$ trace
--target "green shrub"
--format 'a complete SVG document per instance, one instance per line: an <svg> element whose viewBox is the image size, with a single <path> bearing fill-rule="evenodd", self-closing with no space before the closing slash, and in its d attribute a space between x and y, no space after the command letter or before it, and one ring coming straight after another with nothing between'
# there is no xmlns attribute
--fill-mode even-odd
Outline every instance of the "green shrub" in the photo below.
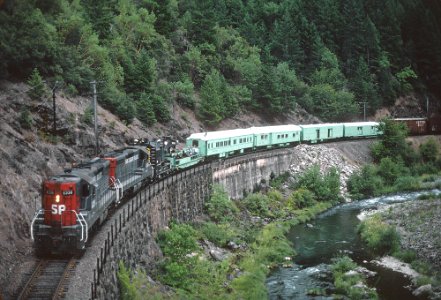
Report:
<svg viewBox="0 0 441 300"><path fill-rule="evenodd" d="M350 257L346 256L341 256L343 257L336 258L332 260L333 263L331 267L331 270L336 273L341 273L343 274L347 272L356 268L357 266L357 264L353 262L353 261Z"/></svg>
<svg viewBox="0 0 441 300"><path fill-rule="evenodd" d="M362 239L366 243L368 247L373 253L381 255L395 252L399 248L400 244L400 237L395 228L392 226L382 221L381 217L378 215L374 215L374 216L360 223L358 227L358 231Z"/></svg>
<svg viewBox="0 0 441 300"><path fill-rule="evenodd" d="M441 196L438 194L433 193L429 193L427 194L423 194L417 197L419 198L416 199L421 200L430 200L437 199Z"/></svg>
<svg viewBox="0 0 441 300"><path fill-rule="evenodd" d="M433 163L417 163L412 166L412 172L417 175L433 174L437 174L440 168Z"/></svg>
<svg viewBox="0 0 441 300"><path fill-rule="evenodd" d="M282 262L285 256L294 255L291 243L286 237L286 233L289 227L278 223L272 223L267 225L259 231L249 250L239 264L240 269L244 271L242 275L232 281L233 292L232 299L267 299L268 296L265 284L266 275L269 271L268 267L276 264Z"/></svg>
<svg viewBox="0 0 441 300"><path fill-rule="evenodd" d="M370 197L375 196L379 194L383 188L383 182L382 178L376 175L376 167L373 165L365 165L362 170L357 173L352 174L348 181L348 190L351 195L351 198L355 200L361 199L364 197Z"/></svg>
<svg viewBox="0 0 441 300"><path fill-rule="evenodd" d="M331 168L325 175L321 175L320 171L320 167L318 165L314 165L314 166L307 170L299 177L298 182L296 186L298 188L304 188L309 190L315 194L317 201L327 201L336 202L340 200L340 176L338 170L335 168Z"/></svg>
<svg viewBox="0 0 441 300"><path fill-rule="evenodd" d="M429 284L434 284L433 279L431 277L427 276L423 276L425 275L421 276L418 276L416 279L416 284L418 287Z"/></svg>
<svg viewBox="0 0 441 300"><path fill-rule="evenodd" d="M371 149L372 155L375 161L378 162L383 158L388 157L396 161L404 160L405 156L407 156L406 152L411 151L411 147L407 144L405 139L408 131L406 125L402 123L395 122L391 119L385 119L380 123L379 130L384 134L379 138L381 138L380 142L374 144Z"/></svg>
<svg viewBox="0 0 441 300"><path fill-rule="evenodd" d="M207 212L211 219L216 222L225 222L233 220L238 212L238 209L234 203L229 198L226 192L224 191L222 186L218 185L213 185L212 193L210 198L206 205Z"/></svg>
<svg viewBox="0 0 441 300"><path fill-rule="evenodd" d="M380 163L377 170L377 174L382 178L384 183L387 185L391 186L395 183L396 179L406 173L406 170L402 164L402 163L398 162L394 162L391 158L387 157L381 159Z"/></svg>
<svg viewBox="0 0 441 300"><path fill-rule="evenodd" d="M137 294L137 290L135 286L132 284L130 271L127 269L122 261L120 261L119 264L119 269L117 274L121 290L120 294L123 300L126 300L135 299Z"/></svg>
<svg viewBox="0 0 441 300"><path fill-rule="evenodd" d="M255 193L247 196L243 201L243 203L245 207L248 211L254 215L262 217L267 217L271 216L270 212L268 207L269 199L267 196L260 193Z"/></svg>
<svg viewBox="0 0 441 300"><path fill-rule="evenodd" d="M272 172L270 176L270 180L269 182L270 186L276 189L280 189L281 185L286 182L290 175L289 172L286 172L278 176L277 176Z"/></svg>
<svg viewBox="0 0 441 300"><path fill-rule="evenodd" d="M403 176L405 177L401 177L397 178L394 185L397 191L412 191L419 190L421 187L419 179L414 177L408 176Z"/></svg>
<svg viewBox="0 0 441 300"><path fill-rule="evenodd" d="M393 256L404 262L408 263L412 263L416 259L416 255L415 251L409 250L399 250L395 252L394 251Z"/></svg>
<svg viewBox="0 0 441 300"><path fill-rule="evenodd" d="M76 87L72 84L67 84L66 88L64 89L67 95L71 97L74 97L78 95L78 91Z"/></svg>
<svg viewBox="0 0 441 300"><path fill-rule="evenodd" d="M418 273L427 275L431 275L433 270L431 266L427 262L420 260L416 259L418 260L414 260L411 264L412 268L418 272Z"/></svg>
<svg viewBox="0 0 441 300"><path fill-rule="evenodd" d="M295 210L300 209L314 205L316 203L315 196L312 192L304 188L299 188L299 189L293 192L288 199L287 204L287 208L291 211Z"/></svg>
<svg viewBox="0 0 441 300"><path fill-rule="evenodd" d="M92 125L93 123L94 114L93 111L92 107L87 107L84 112L81 118L81 121L89 125Z"/></svg>
<svg viewBox="0 0 441 300"><path fill-rule="evenodd" d="M216 224L211 222L207 222L202 225L200 229L205 238L220 247L224 247L228 241L234 240L236 236L234 231L230 224L226 223L222 224Z"/></svg>
<svg viewBox="0 0 441 300"><path fill-rule="evenodd" d="M331 266L331 268L334 280L335 291L337 295L343 295L348 296L349 299L378 299L378 295L374 289L369 289L357 287L353 286L360 282L363 282L364 280L361 274L356 274L346 275L347 271L353 270L358 266L347 256L337 258L333 259L333 263Z"/></svg>
<svg viewBox="0 0 441 300"><path fill-rule="evenodd" d="M439 151L439 144L431 137L424 143L420 145L419 150L420 155L423 161L424 162L428 163L432 163L436 161L438 157Z"/></svg>
<svg viewBox="0 0 441 300"><path fill-rule="evenodd" d="M423 175L422 178L422 182L433 182L437 180L440 177L434 174L429 174L427 175Z"/></svg>
<svg viewBox="0 0 441 300"><path fill-rule="evenodd" d="M162 276L161 280L168 285L179 288L188 289L190 282L190 272L189 265L183 262L167 261L163 266L164 272ZM187 258L187 263L189 260Z"/></svg>
<svg viewBox="0 0 441 300"><path fill-rule="evenodd" d="M158 233L157 240L160 247L164 255L170 258L174 261L180 262L185 260L187 254L199 250L196 238L196 232L190 225L184 224L180 224L172 222L170 225L170 230L164 230Z"/></svg>
<svg viewBox="0 0 441 300"><path fill-rule="evenodd" d="M22 127L26 129L31 129L33 125L33 120L32 116L27 108L23 108L20 113L19 122Z"/></svg>

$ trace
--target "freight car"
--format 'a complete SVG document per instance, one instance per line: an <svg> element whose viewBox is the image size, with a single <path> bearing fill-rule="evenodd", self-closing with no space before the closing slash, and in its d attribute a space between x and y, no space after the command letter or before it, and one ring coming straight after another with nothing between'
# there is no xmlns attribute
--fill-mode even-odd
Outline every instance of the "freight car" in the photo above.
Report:
<svg viewBox="0 0 441 300"><path fill-rule="evenodd" d="M378 122L360 122L356 123L271 126L197 133L191 134L186 141L186 148L180 152L176 148L178 142L169 137L154 141L139 140L129 147L111 152L76 166L43 182L42 189L42 208L36 212L31 224L31 237L37 254L56 253L78 253L84 250L91 230L102 223L111 209L115 206L126 196L136 191L142 186L176 171L188 168L206 159L221 158L264 149L292 146L302 142L313 143L350 138L372 137L378 135Z"/></svg>
<svg viewBox="0 0 441 300"><path fill-rule="evenodd" d="M427 122L428 134L440 134L441 132L441 117L439 116L433 116L429 118L428 117Z"/></svg>
<svg viewBox="0 0 441 300"><path fill-rule="evenodd" d="M428 118L398 118L392 119L396 122L400 123L405 124L408 129L409 135L420 135L437 134L441 133L441 116L432 116Z"/></svg>
<svg viewBox="0 0 441 300"><path fill-rule="evenodd" d="M428 134L429 127L428 126L428 122L427 118L397 118L393 120L395 121L395 122L404 124L407 126L409 134L412 135L421 135Z"/></svg>

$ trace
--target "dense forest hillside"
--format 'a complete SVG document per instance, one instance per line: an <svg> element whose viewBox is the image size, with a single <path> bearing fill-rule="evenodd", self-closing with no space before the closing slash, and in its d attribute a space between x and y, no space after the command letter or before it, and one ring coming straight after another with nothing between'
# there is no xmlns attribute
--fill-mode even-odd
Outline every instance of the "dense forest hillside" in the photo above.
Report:
<svg viewBox="0 0 441 300"><path fill-rule="evenodd" d="M265 111L270 116L295 109L298 104L326 122L353 118L361 113L360 103L365 103L370 114L380 107L393 104L397 97L415 92L423 100L429 98L434 104L441 95L441 3L436 0L247 0L0 0L0 79L23 81L40 76L50 87L58 80L58 87L73 95L89 95L91 91L90 81L97 80L100 103L130 123L135 116L147 125L171 120L170 106L174 101L195 110L200 119L211 127L243 110Z"/></svg>

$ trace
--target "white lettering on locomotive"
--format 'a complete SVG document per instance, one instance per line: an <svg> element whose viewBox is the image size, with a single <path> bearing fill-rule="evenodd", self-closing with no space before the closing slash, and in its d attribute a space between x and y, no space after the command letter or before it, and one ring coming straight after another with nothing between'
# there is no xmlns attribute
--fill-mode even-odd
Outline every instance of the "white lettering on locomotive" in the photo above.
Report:
<svg viewBox="0 0 441 300"><path fill-rule="evenodd" d="M136 155L135 155L132 157L125 160L125 164L127 164L134 161L138 160L139 156L138 154Z"/></svg>
<svg viewBox="0 0 441 300"><path fill-rule="evenodd" d="M57 215L57 214L60 215L66 210L66 206L63 204L59 205L55 204L52 204L51 208L52 210L52 214Z"/></svg>
<svg viewBox="0 0 441 300"><path fill-rule="evenodd" d="M73 195L74 194L73 190L68 190L66 191L62 191L62 195L64 196Z"/></svg>

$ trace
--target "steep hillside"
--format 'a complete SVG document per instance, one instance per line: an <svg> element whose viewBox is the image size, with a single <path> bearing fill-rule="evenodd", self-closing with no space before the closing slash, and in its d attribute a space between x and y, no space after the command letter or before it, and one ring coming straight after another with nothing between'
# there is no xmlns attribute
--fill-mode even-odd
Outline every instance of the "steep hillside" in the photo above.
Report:
<svg viewBox="0 0 441 300"><path fill-rule="evenodd" d="M57 129L58 135L52 136L52 98L48 97L42 101L31 100L26 93L30 88L25 84L2 81L0 85L0 249L0 270L0 287L7 281L15 266L21 263L24 257L32 254L29 227L34 213L40 206L40 189L42 181L52 175L62 172L63 168L68 167L73 163L93 157L95 153L94 126L86 121L89 117L88 109L92 99L83 97L69 98L60 93L56 97ZM208 130L197 121L192 111L173 105L172 111L174 118L166 124L156 124L152 127L147 127L135 119L132 124L127 125L114 115L98 106L98 124L100 152L102 153L125 146L133 138L144 138L155 139L169 134L183 142L190 133ZM262 117L250 113L242 114L231 120L224 120L219 128L234 128L272 124L303 123L317 122L318 120L299 110L297 112L279 119L266 120Z"/></svg>

